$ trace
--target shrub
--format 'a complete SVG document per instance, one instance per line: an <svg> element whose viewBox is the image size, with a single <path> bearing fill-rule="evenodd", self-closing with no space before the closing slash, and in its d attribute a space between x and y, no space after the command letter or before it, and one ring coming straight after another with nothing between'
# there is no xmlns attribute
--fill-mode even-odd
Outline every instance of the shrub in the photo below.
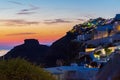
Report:
<svg viewBox="0 0 120 80"><path fill-rule="evenodd" d="M24 60L18 59L12 59L10 60L0 61L0 80L55 80L50 74L39 67L32 64Z"/></svg>
<svg viewBox="0 0 120 80"><path fill-rule="evenodd" d="M103 52L100 51L98 51L93 54L98 55L99 55Z"/></svg>
<svg viewBox="0 0 120 80"><path fill-rule="evenodd" d="M106 56L109 56L112 52L112 50L108 48L105 48Z"/></svg>

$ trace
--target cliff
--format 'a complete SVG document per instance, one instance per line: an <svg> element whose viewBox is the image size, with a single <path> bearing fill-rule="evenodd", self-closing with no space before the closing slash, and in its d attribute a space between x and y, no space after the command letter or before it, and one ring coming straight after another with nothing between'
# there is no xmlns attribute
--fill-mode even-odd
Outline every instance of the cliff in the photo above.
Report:
<svg viewBox="0 0 120 80"><path fill-rule="evenodd" d="M45 55L48 50L49 47L48 46L39 44L38 40L34 39L26 39L25 41L24 39L24 44L20 45L19 45L15 47L11 50L5 55L5 59L18 58L23 58L33 63L39 64L44 63L44 59Z"/></svg>

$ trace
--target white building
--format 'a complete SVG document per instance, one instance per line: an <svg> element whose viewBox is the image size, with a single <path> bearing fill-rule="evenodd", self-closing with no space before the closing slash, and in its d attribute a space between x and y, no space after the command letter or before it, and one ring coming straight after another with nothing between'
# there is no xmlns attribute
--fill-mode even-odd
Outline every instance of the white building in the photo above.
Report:
<svg viewBox="0 0 120 80"><path fill-rule="evenodd" d="M81 41L90 40L92 38L92 34L82 34L77 36L77 41Z"/></svg>
<svg viewBox="0 0 120 80"><path fill-rule="evenodd" d="M113 35L113 33L114 27L113 29L114 26L110 24L105 25L99 26L96 28L97 33L94 34L94 39L98 39L106 37Z"/></svg>
<svg viewBox="0 0 120 80"><path fill-rule="evenodd" d="M72 66L66 66L56 67L48 68L44 69L46 70L52 74L52 75L56 77L57 80L88 80L92 78L94 76L95 76L98 71L98 68L87 68L83 66L78 66L75 64L70 65Z"/></svg>

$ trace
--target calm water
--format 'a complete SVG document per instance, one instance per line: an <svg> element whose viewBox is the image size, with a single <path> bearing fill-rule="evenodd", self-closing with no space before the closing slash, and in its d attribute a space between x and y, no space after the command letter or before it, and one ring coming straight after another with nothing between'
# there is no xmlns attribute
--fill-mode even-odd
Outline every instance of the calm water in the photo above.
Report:
<svg viewBox="0 0 120 80"><path fill-rule="evenodd" d="M0 50L0 56L2 56L6 54L9 50Z"/></svg>

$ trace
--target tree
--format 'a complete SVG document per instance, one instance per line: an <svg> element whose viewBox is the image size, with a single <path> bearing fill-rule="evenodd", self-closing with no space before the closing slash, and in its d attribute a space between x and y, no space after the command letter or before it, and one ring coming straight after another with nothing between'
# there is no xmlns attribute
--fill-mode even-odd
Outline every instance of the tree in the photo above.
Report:
<svg viewBox="0 0 120 80"><path fill-rule="evenodd" d="M93 54L98 55L99 55L103 52L100 51L98 51Z"/></svg>
<svg viewBox="0 0 120 80"><path fill-rule="evenodd" d="M108 48L103 49L105 50L106 54L106 56L109 56L111 54L112 50Z"/></svg>
<svg viewBox="0 0 120 80"><path fill-rule="evenodd" d="M0 80L56 80L50 75L51 74L45 71L39 67L32 64L24 60L18 59L14 59L10 60L0 61Z"/></svg>
<svg viewBox="0 0 120 80"><path fill-rule="evenodd" d="M94 57L99 59L102 52L100 51L98 51L94 53Z"/></svg>

